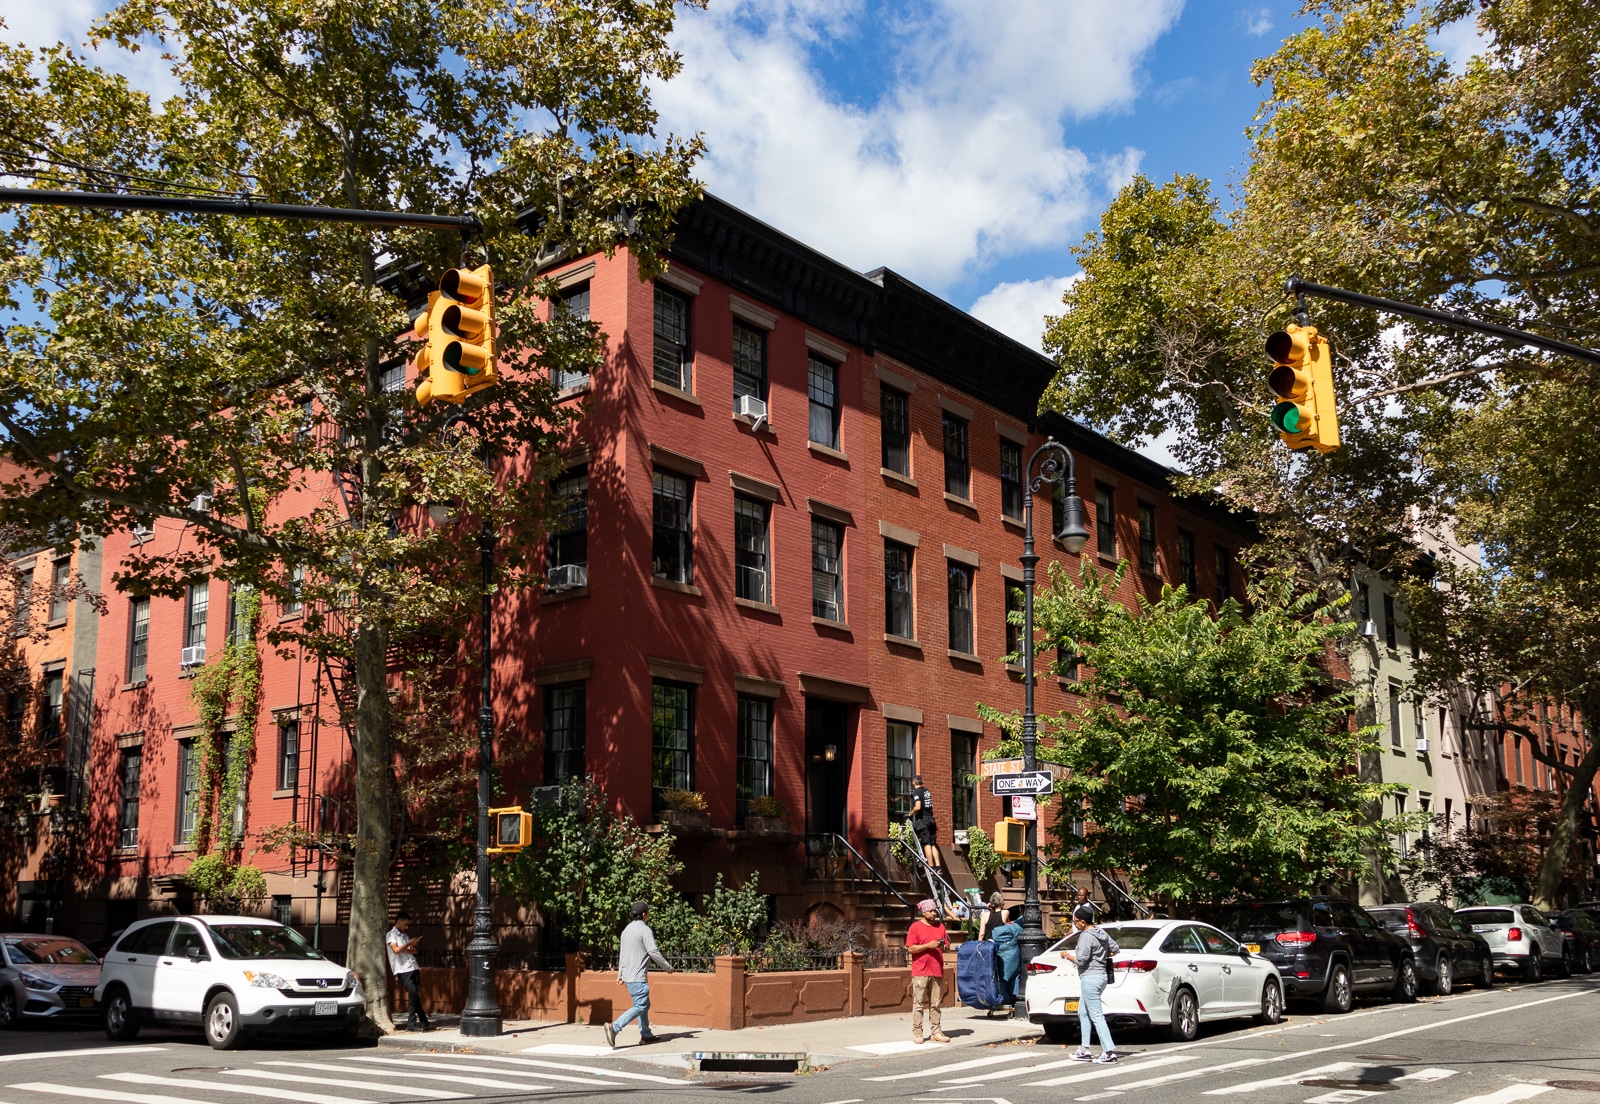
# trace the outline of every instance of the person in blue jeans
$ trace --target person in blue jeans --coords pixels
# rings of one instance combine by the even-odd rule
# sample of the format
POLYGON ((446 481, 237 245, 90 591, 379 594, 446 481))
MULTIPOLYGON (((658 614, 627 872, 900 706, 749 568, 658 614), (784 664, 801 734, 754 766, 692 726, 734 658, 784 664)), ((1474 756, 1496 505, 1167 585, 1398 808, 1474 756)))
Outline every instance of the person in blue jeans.
POLYGON ((648 922, 649 902, 637 901, 631 905, 632 922, 624 929, 621 937, 619 957, 619 981, 627 988, 633 1004, 615 1020, 604 1025, 607 1044, 615 1048, 617 1035, 627 1024, 637 1018, 641 1034, 640 1044, 648 1044, 657 1041, 648 1023, 649 998, 648 969, 652 963, 661 970, 672 973, 673 968, 660 953, 648 922))
POLYGON ((1079 1016, 1080 1020, 1080 1049, 1071 1057, 1078 1061, 1092 1061, 1098 1064, 1110 1064, 1118 1061, 1100 997, 1109 980, 1113 959, 1121 950, 1106 931, 1095 924, 1095 911, 1090 904, 1081 904, 1073 911, 1073 924, 1079 934, 1074 950, 1066 952, 1067 960, 1075 962, 1080 982, 1079 1016), (1095 1058, 1089 1048, 1092 1027, 1097 1034, 1103 1051, 1095 1058))

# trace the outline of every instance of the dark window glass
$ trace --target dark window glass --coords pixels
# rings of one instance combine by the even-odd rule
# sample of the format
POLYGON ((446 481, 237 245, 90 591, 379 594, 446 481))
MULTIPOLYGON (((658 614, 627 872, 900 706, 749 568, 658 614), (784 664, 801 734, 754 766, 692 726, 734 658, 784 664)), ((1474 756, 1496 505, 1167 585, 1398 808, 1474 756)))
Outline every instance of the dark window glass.
POLYGON ((130 630, 127 671, 127 679, 130 683, 143 681, 146 677, 150 608, 150 598, 132 598, 130 605, 130 630))
POLYGON ((230 584, 227 611, 227 644, 242 644, 247 642, 249 627, 241 616, 240 599, 251 588, 243 584, 230 584))
POLYGON ((964 499, 970 499, 970 469, 968 451, 968 422, 947 412, 943 415, 943 446, 945 462, 945 492, 964 499))
POLYGON ((773 730, 772 702, 764 698, 740 695, 738 699, 738 735, 736 795, 737 815, 741 824, 747 814, 749 800, 756 797, 770 796, 772 792, 773 730))
POLYGON ((733 369, 734 373, 733 398, 735 410, 740 396, 751 396, 765 401, 767 396, 766 350, 767 332, 735 320, 734 325, 733 369))
POLYGON ((838 366, 813 355, 809 358, 808 379, 810 440, 830 448, 838 449, 839 439, 838 366))
POLYGON ((957 652, 974 653, 974 648, 972 596, 973 570, 969 566, 951 561, 948 565, 949 648, 957 652))
POLYGON ((1142 571, 1154 574, 1158 569, 1155 518, 1154 507, 1144 503, 1139 503, 1137 509, 1139 529, 1139 549, 1140 567, 1142 571))
POLYGON ((1179 529, 1178 536, 1178 550, 1180 582, 1187 588, 1189 600, 1194 600, 1198 595, 1198 579, 1195 555, 1195 538, 1193 534, 1179 529))
POLYGON ((826 520, 813 517, 812 528, 813 616, 836 622, 844 621, 842 605, 842 527, 826 520))
POLYGON ((963 732, 953 732, 951 747, 952 779, 952 830, 960 830, 972 827, 977 824, 977 797, 974 777, 977 770, 977 753, 978 739, 976 735, 963 732))
POLYGON ((1389 687, 1389 724, 1391 739, 1391 744, 1394 749, 1401 749, 1403 745, 1403 736, 1401 728, 1401 703, 1402 687, 1400 683, 1391 681, 1389 687))
POLYGON ((272 900, 272 917, 276 922, 288 926, 292 921, 292 895, 273 895, 272 900))
MULTIPOLYGON (((248 782, 248 766, 244 774, 245 779, 239 787, 232 813, 231 832, 231 840, 235 842, 242 841, 244 834, 248 782)), ((223 744, 220 768, 221 779, 226 779, 229 775, 236 746, 235 736, 229 735, 223 744)))
MULTIPOLYGON (((1022 451, 1021 445, 1003 438, 1000 442, 1000 477, 1002 514, 1007 517, 1020 520, 1023 514, 1022 451)), ((1058 525, 1053 531, 1059 531, 1058 525)))
POLYGON ((569 471, 554 482, 551 490, 560 510, 553 520, 547 547, 547 563, 549 567, 568 565, 587 565, 587 522, 588 484, 587 465, 569 471))
POLYGON ((178 756, 177 767, 177 791, 180 799, 177 832, 177 843, 182 844, 191 843, 195 831, 199 789, 198 766, 193 741, 185 740, 177 743, 178 756))
POLYGON ((1395 603, 1392 595, 1385 593, 1383 598, 1384 631, 1386 646, 1391 649, 1398 648, 1395 609, 1395 603))
POLYGON ((50 604, 49 617, 51 622, 65 621, 68 611, 68 603, 66 592, 70 584, 70 560, 60 560, 53 565, 52 589, 50 604))
POLYGON ((691 362, 689 336, 689 307, 687 298, 657 285, 654 294, 654 338, 653 373, 656 381, 687 392, 692 390, 691 362))
POLYGON ((1219 607, 1232 598, 1232 554, 1227 548, 1218 547, 1214 550, 1215 568, 1216 602, 1219 607))
POLYGON ((768 527, 769 502, 736 494, 735 499, 736 542, 735 546, 736 597, 769 604, 771 599, 769 572, 768 527))
POLYGON ((908 639, 915 639, 912 584, 913 551, 910 547, 886 540, 885 554, 886 633, 908 639))
POLYGON ((692 503, 692 481, 689 477, 657 468, 653 475, 653 575, 684 584, 693 584, 692 503))
MULTIPOLYGON (((590 284, 586 281, 563 289, 557 302, 556 309, 569 317, 586 322, 590 317, 590 284)), ((576 387, 586 386, 591 380, 587 371, 569 369, 558 364, 551 367, 551 383, 558 390, 565 390, 576 387)))
POLYGON ((14 600, 13 631, 14 635, 24 635, 28 632, 31 621, 31 608, 34 574, 32 570, 16 571, 15 579, 14 600))
POLYGON ((1024 595, 1021 587, 1013 586, 1009 580, 1004 580, 1006 624, 1005 631, 1006 653, 1010 662, 1022 663, 1021 646, 1023 630, 1022 617, 1024 610, 1024 595))
POLYGON ((119 835, 119 847, 130 848, 137 846, 140 793, 140 777, 142 766, 142 750, 130 749, 123 753, 120 784, 119 835))
POLYGON ((20 743, 26 719, 27 701, 27 691, 18 688, 8 693, 6 701, 6 724, 8 736, 12 744, 20 743))
POLYGON ((40 734, 42 742, 47 746, 55 744, 60 738, 62 730, 63 705, 63 672, 57 671, 45 674, 44 687, 44 710, 40 734))
POLYGON ((303 600, 304 566, 294 566, 291 571, 288 583, 288 591, 282 609, 282 616, 287 617, 299 616, 303 610, 303 600))
POLYGON ((1117 557, 1117 546, 1115 528, 1115 513, 1113 488, 1104 484, 1097 483, 1095 487, 1097 552, 1101 555, 1113 558, 1117 557))
POLYGON ((295 435, 296 441, 303 441, 310 437, 315 425, 315 401, 311 398, 302 399, 299 405, 299 416, 296 422, 295 435))
POLYGON ((880 422, 882 449, 882 468, 904 476, 910 476, 910 448, 909 397, 904 393, 886 386, 881 388, 880 409, 880 422))
POLYGON ((912 779, 915 773, 916 726, 907 722, 888 721, 887 726, 888 791, 888 814, 891 822, 900 822, 909 818, 912 804, 912 779))
POLYGON ((279 723, 279 740, 278 773, 276 788, 280 791, 297 791, 300 756, 300 729, 298 719, 290 719, 279 723))
POLYGON ((546 692, 545 715, 545 750, 544 785, 555 785, 582 779, 586 776, 586 683, 580 682, 551 685, 546 692))
POLYGON ((189 585, 187 589, 184 643, 184 647, 203 647, 206 642, 206 634, 209 606, 209 580, 203 580, 189 585))
POLYGON ((652 782, 658 802, 660 791, 668 789, 692 790, 694 783, 693 761, 695 688, 691 685, 657 681, 652 684, 653 706, 653 743, 652 782))
POLYGON ((1058 645, 1056 654, 1057 674, 1059 678, 1075 681, 1080 679, 1081 660, 1074 649, 1063 645, 1058 645))

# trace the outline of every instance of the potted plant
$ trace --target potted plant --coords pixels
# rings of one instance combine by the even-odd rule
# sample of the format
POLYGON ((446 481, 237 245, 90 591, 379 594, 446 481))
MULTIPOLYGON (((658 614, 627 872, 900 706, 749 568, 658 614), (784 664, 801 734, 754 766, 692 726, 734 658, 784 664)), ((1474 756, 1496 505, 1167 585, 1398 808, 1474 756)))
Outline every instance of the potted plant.
POLYGON ((789 830, 786 807, 779 797, 768 795, 749 798, 744 826, 747 831, 768 834, 787 834, 789 830))
POLYGON ((661 824, 678 829, 703 830, 709 828, 708 802, 704 794, 696 791, 669 789, 662 791, 662 799, 666 807, 661 812, 661 824))

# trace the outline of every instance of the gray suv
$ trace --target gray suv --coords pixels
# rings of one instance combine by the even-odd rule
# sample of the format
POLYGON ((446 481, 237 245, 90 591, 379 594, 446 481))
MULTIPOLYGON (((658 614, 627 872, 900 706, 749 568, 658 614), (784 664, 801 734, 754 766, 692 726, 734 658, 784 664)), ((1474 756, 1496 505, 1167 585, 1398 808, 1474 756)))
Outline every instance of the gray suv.
POLYGON ((1551 969, 1563 976, 1571 976, 1571 965, 1566 956, 1564 933, 1552 927, 1543 913, 1530 904, 1518 903, 1509 905, 1475 906, 1459 909, 1456 914, 1489 943, 1496 968, 1518 972, 1529 982, 1540 981, 1551 969))

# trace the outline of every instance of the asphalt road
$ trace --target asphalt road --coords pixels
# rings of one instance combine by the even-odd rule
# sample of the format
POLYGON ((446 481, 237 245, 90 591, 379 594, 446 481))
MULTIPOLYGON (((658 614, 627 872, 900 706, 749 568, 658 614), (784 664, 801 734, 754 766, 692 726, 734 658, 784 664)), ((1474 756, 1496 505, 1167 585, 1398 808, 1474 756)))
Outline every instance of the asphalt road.
POLYGON ((1128 1033, 1117 1041, 1124 1061, 1108 1067, 1072 1062, 1071 1049, 1038 1039, 855 1060, 796 1075, 689 1073, 627 1054, 575 1057, 550 1055, 422 1054, 385 1047, 333 1048, 286 1042, 255 1043, 235 1052, 214 1052, 195 1035, 146 1031, 134 1044, 109 1044, 97 1030, 37 1029, 0 1034, 0 1104, 62 1104, 73 1099, 119 1104, 251 1104, 268 1099, 307 1104, 401 1104, 419 1100, 676 1099, 689 1104, 727 1100, 730 1094, 768 1097, 797 1104, 970 1101, 1022 1104, 1123 1098, 1145 1104, 1235 1098, 1255 1104, 1349 1104, 1381 1097, 1392 1104, 1507 1104, 1539 1097, 1541 1104, 1600 1103, 1600 975, 1532 986, 1510 985, 1407 1005, 1373 1002, 1344 1017, 1298 1013, 1276 1028, 1256 1028, 1241 1020, 1210 1026, 1194 1044, 1169 1044, 1150 1034, 1128 1033))

